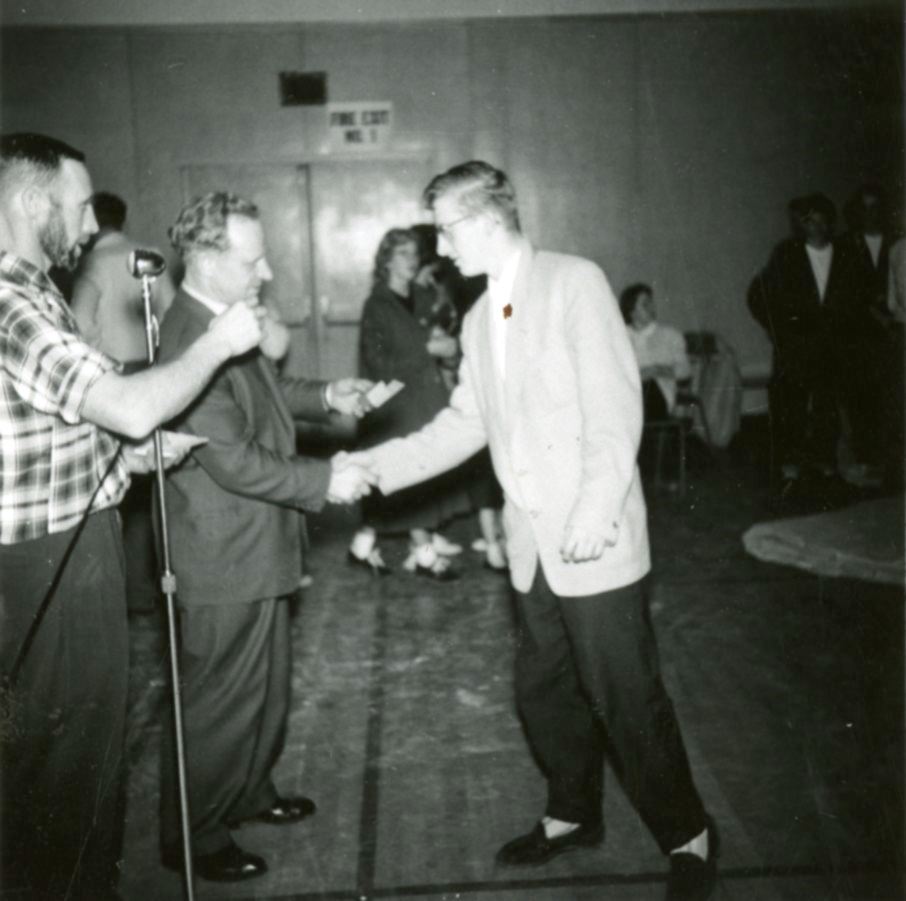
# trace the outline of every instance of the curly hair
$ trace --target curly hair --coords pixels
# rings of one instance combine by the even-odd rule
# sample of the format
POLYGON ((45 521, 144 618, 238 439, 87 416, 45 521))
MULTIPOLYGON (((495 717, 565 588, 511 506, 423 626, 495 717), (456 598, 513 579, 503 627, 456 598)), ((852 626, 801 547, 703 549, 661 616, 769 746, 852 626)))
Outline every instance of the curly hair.
POLYGON ((228 249, 229 243, 226 231, 228 216, 235 215, 257 220, 259 216, 258 207, 252 202, 230 192, 218 191, 196 197, 181 209, 174 223, 168 230, 168 236, 173 247, 184 259, 193 254, 211 250, 222 251, 228 249))
POLYGON ((489 211, 497 212, 508 229, 518 232, 520 228, 515 189, 505 173, 486 162, 473 160, 456 166, 435 177, 426 188, 423 194, 424 205, 432 211, 438 197, 455 192, 460 208, 473 214, 489 211))
POLYGON ((402 245, 412 243, 418 248, 418 241, 416 233, 410 229, 394 228, 386 232, 379 245, 376 253, 373 272, 373 284, 378 285, 387 283, 389 262, 396 248, 402 245))

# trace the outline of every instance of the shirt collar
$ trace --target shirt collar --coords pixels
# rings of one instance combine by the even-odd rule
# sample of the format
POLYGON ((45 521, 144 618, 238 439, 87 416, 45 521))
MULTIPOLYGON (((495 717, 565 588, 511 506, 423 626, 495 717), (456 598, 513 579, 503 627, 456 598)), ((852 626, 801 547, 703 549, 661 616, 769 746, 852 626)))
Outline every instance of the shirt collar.
POLYGON ((214 315, 218 315, 226 310, 228 305, 210 298, 184 282, 181 289, 211 311, 214 315))
POLYGON ((47 274, 27 260, 6 251, 0 250, 0 272, 8 281, 24 288, 30 288, 60 296, 59 290, 47 274))
POLYGON ((509 301, 522 252, 521 247, 517 247, 505 260, 498 278, 488 277, 488 291, 495 303, 509 301))

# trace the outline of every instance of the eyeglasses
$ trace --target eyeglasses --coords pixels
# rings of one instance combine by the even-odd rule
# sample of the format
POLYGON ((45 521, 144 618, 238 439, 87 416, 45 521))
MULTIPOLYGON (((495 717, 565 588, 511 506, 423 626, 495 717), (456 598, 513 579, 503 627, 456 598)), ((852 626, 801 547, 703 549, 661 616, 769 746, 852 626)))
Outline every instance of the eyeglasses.
POLYGON ((458 224, 474 217, 477 213, 470 213, 452 221, 444 224, 437 224, 436 229, 438 236, 442 236, 449 240, 452 232, 452 228, 458 224))

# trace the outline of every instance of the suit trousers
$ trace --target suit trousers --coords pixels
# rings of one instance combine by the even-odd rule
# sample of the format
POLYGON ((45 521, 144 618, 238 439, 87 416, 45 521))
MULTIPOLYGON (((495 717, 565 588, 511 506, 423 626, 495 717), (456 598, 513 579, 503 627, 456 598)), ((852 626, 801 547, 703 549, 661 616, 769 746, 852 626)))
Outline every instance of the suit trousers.
MULTIPOLYGON (((90 515, 37 630, 14 690, 1 700, 0 729, 2 786, 0 871, 4 890, 28 899, 103 899, 113 891, 121 849, 123 816, 122 766, 128 678, 128 633, 125 597, 125 567, 119 518, 114 509, 90 515)), ((71 530, 0 548, 0 661, 5 675, 9 671, 75 532, 71 530)))
POLYGON ((625 587, 588 596, 562 597, 552 593, 540 565, 529 593, 516 592, 517 638, 515 681, 517 703, 531 746, 549 783, 546 815, 569 822, 595 823, 601 821, 605 747, 628 796, 664 853, 683 845, 705 829, 705 812, 694 784, 677 719, 661 678, 657 647, 648 609, 647 578, 625 587))
MULTIPOLYGON (((231 844, 228 824, 250 818, 268 809, 278 797, 270 775, 283 747, 290 701, 291 675, 291 648, 289 598, 283 597, 248 603, 188 606, 180 608, 180 659, 191 834, 194 854, 211 854, 231 844)), ((172 715, 168 714, 161 760, 161 842, 163 849, 179 845, 181 835, 172 715)))

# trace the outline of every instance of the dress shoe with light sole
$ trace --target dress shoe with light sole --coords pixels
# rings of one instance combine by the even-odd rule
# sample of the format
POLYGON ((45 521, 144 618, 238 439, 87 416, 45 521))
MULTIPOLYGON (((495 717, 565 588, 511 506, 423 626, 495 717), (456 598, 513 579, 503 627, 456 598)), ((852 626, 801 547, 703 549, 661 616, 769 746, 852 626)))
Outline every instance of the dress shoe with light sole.
MULTIPOLYGON (((215 882, 239 882, 265 875, 268 869, 265 860, 259 856, 246 851, 233 843, 217 851, 193 857, 193 872, 203 879, 215 882)), ((161 859, 164 866, 172 870, 181 871, 183 867, 183 860, 180 848, 168 848, 163 851, 161 859)))
POLYGON ((266 810, 250 817, 228 822, 228 828, 234 829, 240 826, 245 822, 261 822, 271 825, 286 825, 298 822, 314 814, 317 810, 315 802, 304 796, 279 798, 266 810))
POLYGON ((720 837, 713 819, 709 815, 707 822, 709 852, 707 861, 691 853, 679 852, 669 855, 671 869, 668 878, 666 896, 666 901, 705 901, 712 897, 717 882, 717 861, 720 851, 720 837))
POLYGON ((539 822, 532 831, 514 839, 502 846, 496 856, 496 861, 500 864, 511 866, 532 866, 544 864, 560 854, 582 847, 590 847, 600 844, 604 837, 604 825, 600 822, 581 824, 575 829, 557 837, 547 838, 543 824, 539 822))

